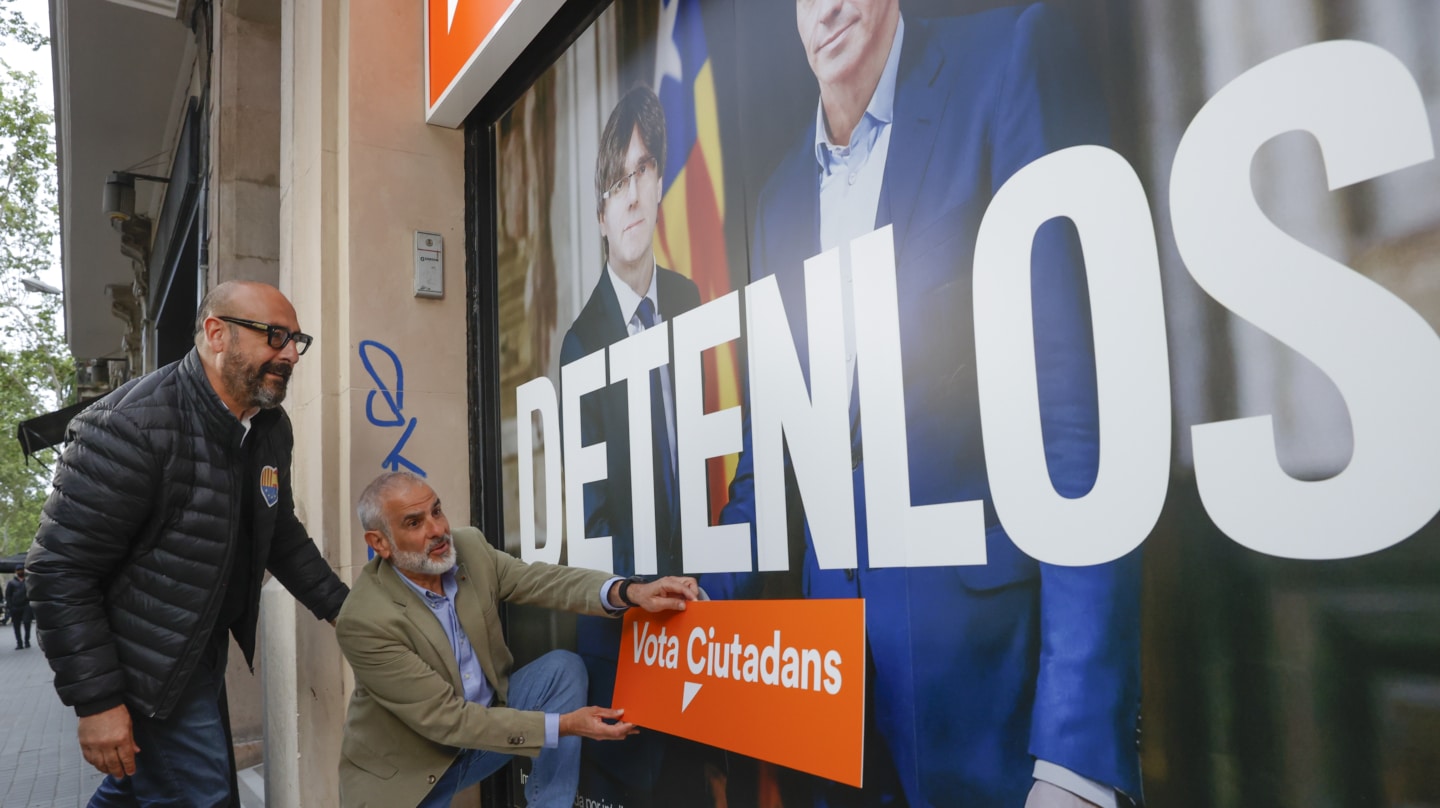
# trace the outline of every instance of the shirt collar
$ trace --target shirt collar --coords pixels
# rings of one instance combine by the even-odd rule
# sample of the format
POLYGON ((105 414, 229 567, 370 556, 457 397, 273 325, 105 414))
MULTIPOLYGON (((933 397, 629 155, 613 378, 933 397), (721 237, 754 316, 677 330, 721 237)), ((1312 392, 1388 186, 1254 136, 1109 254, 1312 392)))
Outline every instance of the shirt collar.
MULTIPOLYGON (((607 262, 606 273, 613 286, 624 324, 629 325, 633 319, 642 299, 642 295, 637 295, 633 289, 619 277, 607 262)), ((658 301, 658 267, 654 267, 648 289, 643 298, 649 298, 658 316, 660 309, 658 301)))
POLYGON ((863 116, 851 138, 850 147, 838 147, 830 141, 824 114, 823 100, 817 102, 814 148, 817 161, 822 170, 829 171, 832 164, 830 152, 847 148, 867 154, 873 146, 882 129, 893 122, 893 111, 898 72, 898 64, 904 38, 904 20, 901 14, 887 60, 879 81, 863 116))
MULTIPOLYGON (((391 563, 390 566, 397 577, 419 595, 427 604, 442 597, 417 584, 391 563)), ((444 598, 453 598, 457 591, 454 567, 441 575, 442 588, 444 592, 444 598)))

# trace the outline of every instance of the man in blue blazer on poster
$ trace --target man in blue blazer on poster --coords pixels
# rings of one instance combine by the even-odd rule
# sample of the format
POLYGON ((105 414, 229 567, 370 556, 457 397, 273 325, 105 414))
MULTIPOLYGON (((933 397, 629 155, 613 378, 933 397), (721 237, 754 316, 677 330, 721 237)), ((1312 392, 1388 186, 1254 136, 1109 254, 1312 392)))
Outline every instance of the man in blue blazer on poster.
MULTIPOLYGON (((1139 699, 1139 551, 1106 565, 1072 569, 1035 562, 1014 546, 997 517, 989 491, 980 430, 973 326, 971 268, 978 225, 995 191, 1018 169, 1051 151, 1109 140, 1104 101, 1071 32, 1047 4, 1003 8, 947 19, 903 19, 896 0, 797 0, 797 25, 821 93, 815 120, 769 178, 760 198, 752 244, 752 278, 776 277, 802 364, 808 356, 803 273, 806 259, 838 246, 845 264, 849 240, 888 223, 894 230, 912 504, 984 500, 988 563, 982 566, 870 569, 867 562, 863 420, 851 388, 858 569, 820 569, 805 525, 794 532, 792 546, 804 543, 803 593, 810 598, 865 597, 870 659, 866 786, 863 792, 830 783, 816 783, 817 805, 1128 806, 1142 798, 1137 746, 1139 699)), ((1062 496, 1081 497, 1094 483, 1099 453, 1095 371, 1083 262, 1073 228, 1052 220, 1036 234, 1033 263, 1036 358, 1044 441, 1052 482, 1062 496)), ((749 427, 723 522, 755 523, 749 427)), ((767 579, 753 574, 704 575, 703 586, 716 598, 761 596, 767 579)), ((805 505, 791 485, 791 513, 805 505)))
MULTIPOLYGON (((592 294, 563 339, 560 362, 565 365, 675 317, 699 305, 699 290, 692 280, 655 264, 653 246, 665 159, 666 129, 663 109, 653 91, 641 85, 624 95, 611 113, 600 140, 594 181, 605 266, 592 294)), ((655 536, 636 536, 632 505, 627 384, 611 384, 581 399, 579 424, 565 423, 563 429, 581 429, 581 445, 607 443, 607 477, 584 487, 585 535, 611 537, 613 573, 626 576, 636 573, 635 541, 655 541, 659 575, 679 574, 682 568, 677 489, 673 373, 668 365, 651 372, 652 453, 655 509, 655 536)), ((657 733, 646 733, 622 750, 591 741, 584 744, 581 795, 633 804, 655 790, 667 749, 675 746, 657 733)), ((622 621, 584 616, 577 618, 577 650, 589 671, 589 703, 611 706, 622 621)), ((691 765, 672 759, 670 769, 687 776, 681 787, 701 787, 704 783, 691 765)))

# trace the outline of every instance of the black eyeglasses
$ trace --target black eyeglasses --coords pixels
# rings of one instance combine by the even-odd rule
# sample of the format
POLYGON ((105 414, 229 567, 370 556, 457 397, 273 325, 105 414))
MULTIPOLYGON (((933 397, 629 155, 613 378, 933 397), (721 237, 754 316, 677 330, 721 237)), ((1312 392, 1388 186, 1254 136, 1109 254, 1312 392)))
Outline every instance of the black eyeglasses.
POLYGON ((304 355, 313 341, 313 337, 298 331, 292 331, 286 327, 250 320, 226 316, 217 316, 218 320, 238 325, 266 334, 269 347, 275 350, 282 350, 289 342, 294 341, 298 355, 304 355))
POLYGON ((604 200, 616 197, 628 190, 634 181, 645 178, 649 172, 657 168, 657 162, 654 157, 648 156, 641 160, 635 170, 629 173, 612 183, 602 195, 604 200))

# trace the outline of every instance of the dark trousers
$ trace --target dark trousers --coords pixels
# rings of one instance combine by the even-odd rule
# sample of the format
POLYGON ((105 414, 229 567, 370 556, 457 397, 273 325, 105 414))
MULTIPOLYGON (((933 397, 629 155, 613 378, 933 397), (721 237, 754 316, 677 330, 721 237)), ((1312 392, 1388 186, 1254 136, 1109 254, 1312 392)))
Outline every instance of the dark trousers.
POLYGON ((17 648, 30 646, 33 621, 33 612, 28 606, 23 609, 17 610, 12 616, 12 622, 17 648))

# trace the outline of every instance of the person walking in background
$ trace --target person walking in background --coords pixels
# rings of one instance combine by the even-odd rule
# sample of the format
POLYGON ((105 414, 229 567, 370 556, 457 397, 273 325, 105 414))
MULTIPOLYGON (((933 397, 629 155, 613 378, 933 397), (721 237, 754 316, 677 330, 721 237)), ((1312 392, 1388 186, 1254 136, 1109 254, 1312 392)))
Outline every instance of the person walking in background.
POLYGON ((10 617, 15 635, 17 650, 31 647, 31 636, 33 613, 29 603, 25 577, 25 571, 22 567, 16 571, 15 576, 5 587, 5 602, 6 610, 10 617))

